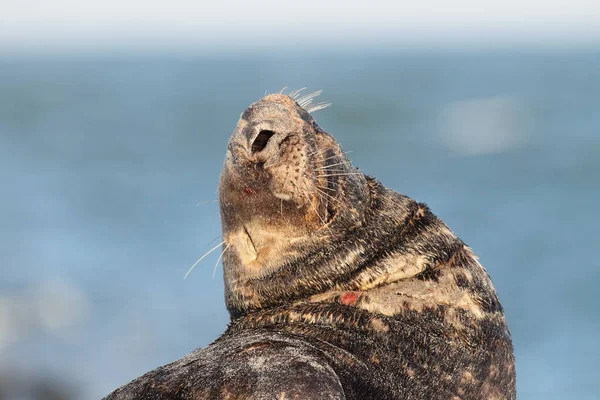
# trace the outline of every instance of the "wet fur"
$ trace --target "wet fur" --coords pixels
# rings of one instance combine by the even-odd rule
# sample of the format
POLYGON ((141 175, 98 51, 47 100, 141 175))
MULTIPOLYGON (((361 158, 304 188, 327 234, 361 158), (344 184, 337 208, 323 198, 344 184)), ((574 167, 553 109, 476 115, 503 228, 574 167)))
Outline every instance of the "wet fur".
POLYGON ((303 107, 311 98, 298 102, 286 95, 270 95, 246 109, 230 141, 220 184, 220 197, 224 239, 227 247, 223 257, 227 306, 232 318, 227 331, 211 345, 146 374, 112 393, 106 399, 454 399, 512 399, 516 398, 513 349, 502 308, 489 277, 469 248, 425 205, 388 189, 374 179, 357 173, 333 138, 319 127, 303 107), (266 142, 266 131, 273 133, 266 142))

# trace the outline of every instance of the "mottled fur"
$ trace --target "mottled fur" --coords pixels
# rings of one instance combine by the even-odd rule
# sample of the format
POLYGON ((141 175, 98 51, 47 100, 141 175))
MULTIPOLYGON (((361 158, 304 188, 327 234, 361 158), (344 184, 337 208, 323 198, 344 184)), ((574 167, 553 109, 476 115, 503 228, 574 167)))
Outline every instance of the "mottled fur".
POLYGON ((515 375, 513 350, 503 311, 490 279, 469 248, 422 204, 394 192, 354 169, 334 139, 320 128, 306 110, 287 95, 269 95, 245 110, 230 141, 219 187, 224 238, 227 248, 223 257, 227 307, 233 320, 225 333, 211 345, 145 375, 109 395, 108 399, 435 399, 515 399, 515 375))

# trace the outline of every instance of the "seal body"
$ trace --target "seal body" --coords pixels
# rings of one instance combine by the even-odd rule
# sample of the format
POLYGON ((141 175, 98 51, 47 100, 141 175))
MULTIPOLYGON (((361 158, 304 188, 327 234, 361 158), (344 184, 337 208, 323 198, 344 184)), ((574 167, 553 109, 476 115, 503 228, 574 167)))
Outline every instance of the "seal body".
POLYGON ((285 95, 269 95, 245 110, 230 140, 219 189, 225 251, 223 257, 226 302, 232 321, 226 332, 211 345, 146 374, 112 393, 107 399, 293 399, 512 399, 516 398, 513 348, 502 308, 489 277, 472 252, 427 206, 389 189, 354 168, 332 136, 322 130, 298 100, 285 95))

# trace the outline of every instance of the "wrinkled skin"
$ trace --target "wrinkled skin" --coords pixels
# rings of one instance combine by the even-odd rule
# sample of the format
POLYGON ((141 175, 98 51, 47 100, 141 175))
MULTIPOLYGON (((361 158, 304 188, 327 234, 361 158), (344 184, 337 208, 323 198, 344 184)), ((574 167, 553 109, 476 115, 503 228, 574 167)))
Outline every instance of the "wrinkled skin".
POLYGON ((353 168, 336 141, 316 124, 311 115, 286 95, 269 95, 249 107, 243 114, 229 142, 219 188, 225 254, 223 258, 227 306, 232 320, 226 332, 207 348, 197 350, 177 361, 156 369, 111 393, 109 399, 516 399, 513 349, 503 311, 489 277, 470 249, 423 204, 392 191, 353 168))

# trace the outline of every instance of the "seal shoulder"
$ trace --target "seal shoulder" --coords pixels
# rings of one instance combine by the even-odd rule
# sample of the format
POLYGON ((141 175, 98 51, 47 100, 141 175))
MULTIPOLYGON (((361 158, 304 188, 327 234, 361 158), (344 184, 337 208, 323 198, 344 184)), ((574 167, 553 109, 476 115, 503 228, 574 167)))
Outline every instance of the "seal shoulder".
POLYGON ((254 331, 231 337, 223 337, 207 348, 197 350, 176 361, 153 370, 111 393, 103 400, 128 400, 149 398, 159 400, 190 399, 328 399, 346 399, 340 380, 319 350, 300 338, 266 331, 254 331))

